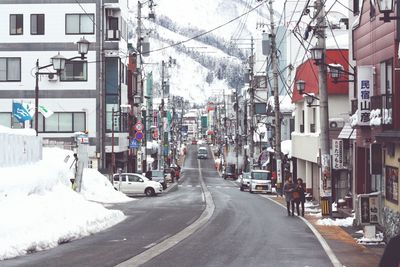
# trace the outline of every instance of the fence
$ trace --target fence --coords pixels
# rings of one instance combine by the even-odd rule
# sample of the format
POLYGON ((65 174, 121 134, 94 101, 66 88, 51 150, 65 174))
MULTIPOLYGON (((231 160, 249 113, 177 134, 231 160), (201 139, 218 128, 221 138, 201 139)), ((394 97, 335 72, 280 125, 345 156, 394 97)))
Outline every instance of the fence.
POLYGON ((36 162, 42 159, 42 138, 37 136, 26 135, 22 135, 7 133, 0 133, 0 167, 8 167, 20 165, 30 163, 36 162))

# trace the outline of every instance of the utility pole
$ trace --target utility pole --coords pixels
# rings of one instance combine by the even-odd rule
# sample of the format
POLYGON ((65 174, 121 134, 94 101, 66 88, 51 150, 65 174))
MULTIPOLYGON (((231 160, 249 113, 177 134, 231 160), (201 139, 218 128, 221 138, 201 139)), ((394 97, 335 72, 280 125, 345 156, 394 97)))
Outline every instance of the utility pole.
POLYGON ((160 131, 161 143, 161 149, 159 165, 159 169, 163 169, 164 167, 164 148, 165 144, 164 131, 164 96, 165 84, 164 80, 165 72, 165 64, 164 60, 162 60, 161 79, 161 96, 160 115, 160 119, 159 124, 161 123, 160 131))
POLYGON ((280 108, 279 104, 280 104, 279 96, 278 77, 278 67, 277 56, 276 37, 274 21, 273 1, 271 0, 269 2, 270 19, 271 25, 271 60, 273 71, 273 83, 274 99, 275 127, 275 152, 276 164, 277 184, 277 188, 281 190, 282 186, 282 169, 281 148, 281 127, 280 108))
MULTIPOLYGON (((327 66, 325 62, 326 49, 325 38, 325 30, 326 26, 324 4, 321 0, 316 0, 315 5, 317 16, 317 36, 318 40, 317 47, 322 50, 322 58, 319 67, 319 88, 320 122, 321 133, 320 136, 321 158, 321 170, 320 193, 321 198, 323 197, 327 197, 330 204, 331 201, 332 193, 332 186, 330 155, 329 132, 329 122, 328 103, 327 80, 327 66)), ((331 205, 329 205, 329 211, 331 214, 331 205)))
POLYGON ((251 54, 249 59, 250 73, 249 85, 250 87, 250 117, 250 134, 249 132, 250 142, 249 156, 250 162, 249 171, 252 170, 253 166, 254 148, 254 129, 255 131, 254 122, 255 113, 254 110, 254 98, 255 92, 254 83, 253 78, 254 80, 254 40, 252 36, 251 38, 251 54))
POLYGON ((235 139, 236 157, 236 177, 239 177, 239 121, 240 123, 239 116, 239 101, 238 92, 238 88, 235 89, 236 105, 236 120, 235 135, 235 139))

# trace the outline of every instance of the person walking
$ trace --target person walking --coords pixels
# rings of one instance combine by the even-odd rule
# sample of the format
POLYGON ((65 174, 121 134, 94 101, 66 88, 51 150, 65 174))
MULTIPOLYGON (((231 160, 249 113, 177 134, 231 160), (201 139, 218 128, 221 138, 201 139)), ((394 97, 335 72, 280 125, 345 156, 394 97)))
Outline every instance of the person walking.
POLYGON ((298 178, 293 193, 293 201, 296 207, 297 215, 298 216, 300 216, 300 211, 299 207, 301 203, 301 216, 304 217, 304 215, 305 191, 303 181, 301 178, 298 178))
POLYGON ((288 217, 289 216, 291 215, 294 216, 294 204, 292 196, 294 189, 294 185, 291 177, 288 177, 283 187, 283 191, 284 193, 287 206, 288 217))

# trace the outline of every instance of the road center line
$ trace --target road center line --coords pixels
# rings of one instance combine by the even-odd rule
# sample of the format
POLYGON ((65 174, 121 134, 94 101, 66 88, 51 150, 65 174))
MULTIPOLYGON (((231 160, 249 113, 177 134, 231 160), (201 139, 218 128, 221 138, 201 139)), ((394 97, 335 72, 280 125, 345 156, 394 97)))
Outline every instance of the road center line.
MULTIPOLYGON (((215 209, 215 205, 210 192, 204 182, 202 173, 200 167, 200 160, 198 160, 198 164, 199 178, 201 185, 202 191, 202 195, 205 199, 206 205, 204 210, 198 219, 192 224, 188 226, 178 233, 171 237, 165 240, 158 244, 154 245, 145 251, 115 266, 118 267, 127 267, 138 266, 145 263, 155 257, 161 254, 174 246, 191 235, 209 221, 215 209)), ((150 244, 146 246, 150 246, 150 244)))

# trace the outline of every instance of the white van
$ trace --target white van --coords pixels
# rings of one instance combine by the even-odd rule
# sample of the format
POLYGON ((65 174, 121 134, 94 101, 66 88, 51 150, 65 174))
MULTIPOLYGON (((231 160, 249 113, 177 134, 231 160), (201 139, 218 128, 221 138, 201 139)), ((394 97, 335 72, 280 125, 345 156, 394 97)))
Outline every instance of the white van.
POLYGON ((271 175, 270 171, 262 170, 252 170, 250 173, 250 179, 249 192, 252 193, 258 192, 263 193, 272 193, 271 175))

